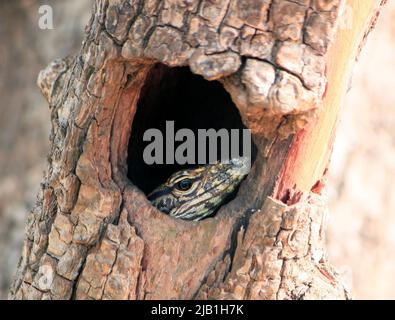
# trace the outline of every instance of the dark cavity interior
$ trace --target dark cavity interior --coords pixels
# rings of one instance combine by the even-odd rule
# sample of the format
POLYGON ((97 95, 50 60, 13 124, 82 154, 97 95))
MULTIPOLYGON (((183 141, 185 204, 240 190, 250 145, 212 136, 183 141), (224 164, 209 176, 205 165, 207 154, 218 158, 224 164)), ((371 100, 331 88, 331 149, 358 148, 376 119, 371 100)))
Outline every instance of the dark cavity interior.
MULTIPOLYGON (((149 165, 144 162, 143 155, 144 150, 152 141, 143 141, 144 132, 148 129, 155 128, 162 132, 164 143, 163 150, 165 163, 166 129, 166 121, 174 121, 174 129, 176 133, 178 129, 187 128, 192 130, 197 140, 198 129, 246 129, 242 122, 240 115, 230 96, 218 81, 207 81, 203 77, 193 74, 188 67, 170 68, 161 64, 157 64, 152 69, 146 80, 139 99, 136 113, 133 120, 131 137, 129 142, 128 157, 128 178, 141 190, 147 194, 159 185, 167 180, 170 175, 179 170, 197 166, 188 164, 183 165, 177 164, 155 164, 149 165)), ((242 143, 242 131, 240 131, 240 155, 242 155, 243 148, 242 143)), ((198 147, 195 142, 195 163, 197 163, 198 147)), ((254 159, 256 149, 252 143, 252 159, 254 159)), ((182 143, 183 142, 174 142, 174 150, 182 143)), ((220 154, 220 140, 219 138, 217 153, 220 154)))

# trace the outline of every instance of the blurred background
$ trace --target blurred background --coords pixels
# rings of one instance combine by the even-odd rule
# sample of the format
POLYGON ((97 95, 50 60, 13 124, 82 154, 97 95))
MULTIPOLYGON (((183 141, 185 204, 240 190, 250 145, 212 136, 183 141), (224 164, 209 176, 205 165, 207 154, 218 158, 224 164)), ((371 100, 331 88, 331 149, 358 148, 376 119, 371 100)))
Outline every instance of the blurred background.
MULTIPOLYGON (((328 232, 329 258, 341 273, 357 299, 395 299, 395 107, 395 90, 393 80, 395 73, 395 1, 390 1, 384 9, 375 31, 371 34, 356 66, 352 85, 343 108, 330 169, 328 190, 331 214, 328 232)), ((0 299, 6 299, 8 289, 19 258, 24 234, 25 219, 29 210, 33 207, 43 172, 46 167, 46 157, 49 141, 50 121, 48 106, 36 85, 37 73, 52 60, 78 51, 84 34, 84 27, 89 20, 92 0, 0 0, 0 209, 0 299), (38 28, 38 8, 45 3, 53 7, 54 30, 42 30, 38 28)))
POLYGON ((49 148, 50 114, 47 103, 41 94, 36 84, 37 74, 53 59, 65 56, 79 51, 84 33, 84 28, 90 17, 92 0, 0 0, 0 156, 0 299, 5 299, 14 272, 21 253, 21 246, 24 236, 24 226, 28 211, 33 208, 43 173, 46 167, 46 156, 49 148), (53 9, 53 30, 41 30, 38 25, 39 7, 48 3, 53 9))

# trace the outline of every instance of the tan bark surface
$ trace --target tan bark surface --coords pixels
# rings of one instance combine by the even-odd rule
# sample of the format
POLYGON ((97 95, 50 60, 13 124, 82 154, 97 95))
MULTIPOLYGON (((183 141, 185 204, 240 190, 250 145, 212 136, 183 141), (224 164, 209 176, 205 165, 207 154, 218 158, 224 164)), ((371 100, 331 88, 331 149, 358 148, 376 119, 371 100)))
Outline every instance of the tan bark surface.
POLYGON ((325 208, 319 196, 317 184, 326 165, 333 135, 316 138, 315 131, 334 133, 335 121, 338 111, 325 105, 325 98, 330 96, 329 105, 339 106, 344 82, 336 80, 348 76, 347 70, 331 62, 348 61, 354 58, 363 35, 369 28, 380 2, 362 5, 355 1, 246 1, 138 1, 134 2, 97 0, 81 51, 77 56, 54 62, 40 74, 38 83, 51 106, 52 131, 49 163, 37 205, 28 218, 27 237, 11 297, 21 299, 76 299, 235 298, 292 298, 348 298, 348 293, 326 260, 324 244, 325 208), (235 200, 222 208, 216 217, 199 222, 188 222, 171 219, 151 206, 142 192, 127 179, 127 148, 140 91, 149 72, 156 61, 173 67, 186 65, 208 80, 219 80, 230 93, 246 125, 252 129, 258 152, 253 168, 235 200), (342 15, 342 5, 348 4, 355 15, 351 31, 335 32, 342 15), (300 173, 302 167, 289 164, 307 161, 312 173, 308 179, 300 173), (310 157, 304 152, 317 142, 324 145, 310 157), (347 48, 340 54, 327 53, 333 37, 335 49, 347 48), (328 68, 329 88, 335 96, 325 89, 325 64, 328 68))

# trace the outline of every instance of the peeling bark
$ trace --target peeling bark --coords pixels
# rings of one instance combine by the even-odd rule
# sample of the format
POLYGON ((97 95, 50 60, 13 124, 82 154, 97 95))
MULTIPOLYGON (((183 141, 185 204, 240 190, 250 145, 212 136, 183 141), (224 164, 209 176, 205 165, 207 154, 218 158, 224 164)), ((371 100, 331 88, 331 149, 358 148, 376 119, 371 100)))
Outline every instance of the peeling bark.
MULTIPOLYGON (((38 84, 50 103, 52 127, 49 163, 35 209, 29 215, 23 252, 10 297, 16 299, 182 299, 202 298, 239 299, 287 299, 348 298, 349 294, 325 258, 325 205, 319 195, 309 192, 316 183, 313 173, 303 189, 298 182, 298 167, 292 167, 289 162, 309 161, 311 167, 318 171, 327 158, 325 151, 311 159, 296 151, 314 143, 314 139, 302 139, 300 135, 309 136, 317 118, 330 111, 324 107, 326 84, 325 67, 331 57, 328 53, 330 43, 346 41, 336 33, 343 4, 358 6, 355 1, 327 0, 261 1, 239 0, 198 1, 154 0, 137 1, 115 0, 96 0, 83 46, 77 56, 55 61, 39 74, 38 84), (236 199, 221 208, 215 217, 199 222, 187 222, 170 218, 151 206, 144 194, 127 177, 128 143, 140 93, 149 73, 157 62, 173 67, 186 66, 209 81, 218 80, 230 94, 239 111, 245 125, 251 129, 258 152, 251 172, 242 185, 236 199)), ((352 45, 357 46, 379 2, 367 6, 355 18, 358 22, 352 45)), ((333 132, 334 122, 328 122, 328 127, 333 132)), ((326 142, 324 151, 332 147, 326 142)), ((354 53, 350 52, 348 59, 353 59, 354 53)), ((340 72, 338 67, 331 72, 340 72)))

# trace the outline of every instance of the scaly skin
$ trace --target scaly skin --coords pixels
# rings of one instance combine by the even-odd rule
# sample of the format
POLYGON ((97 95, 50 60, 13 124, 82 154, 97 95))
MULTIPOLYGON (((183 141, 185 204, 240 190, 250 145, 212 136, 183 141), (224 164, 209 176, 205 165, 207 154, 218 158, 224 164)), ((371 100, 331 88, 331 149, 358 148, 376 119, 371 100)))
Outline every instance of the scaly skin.
POLYGON ((173 217, 186 220, 192 220, 197 221, 209 216, 217 209, 236 188, 248 173, 250 167, 249 158, 235 158, 226 163, 220 163, 210 164, 194 169, 184 170, 174 173, 165 183, 161 185, 148 195, 148 198, 155 207, 173 217))

